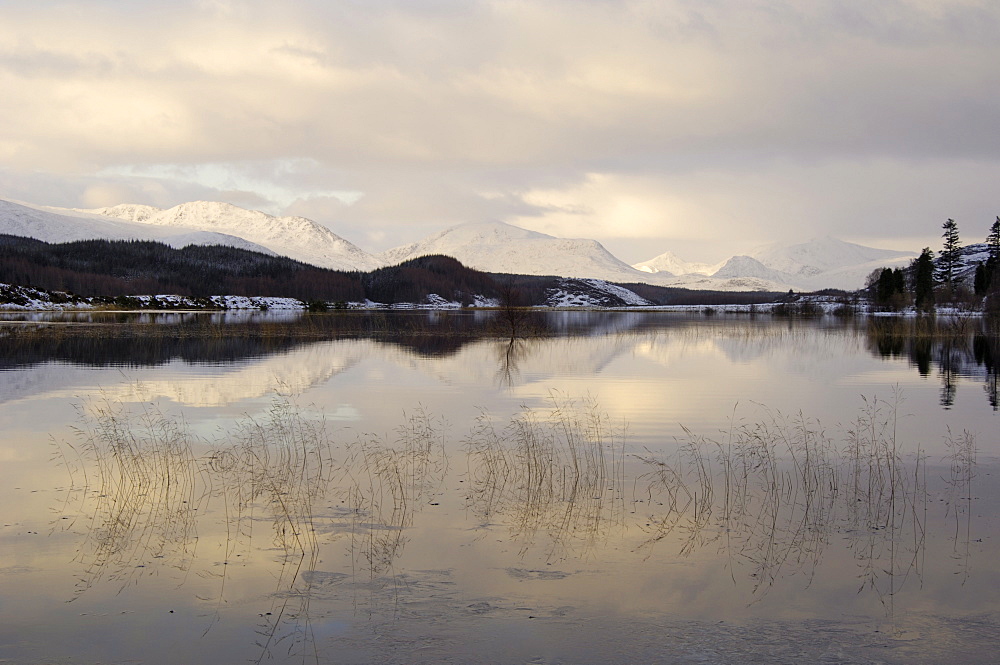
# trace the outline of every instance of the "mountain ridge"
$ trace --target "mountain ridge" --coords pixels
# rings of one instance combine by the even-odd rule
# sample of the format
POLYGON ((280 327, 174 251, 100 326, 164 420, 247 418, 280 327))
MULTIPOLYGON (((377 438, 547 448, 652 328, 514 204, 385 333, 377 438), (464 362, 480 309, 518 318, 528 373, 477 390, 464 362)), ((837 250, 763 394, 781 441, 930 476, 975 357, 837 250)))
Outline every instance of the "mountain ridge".
POLYGON ((268 248, 281 255, 322 267, 338 270, 371 270, 384 265, 380 260, 321 225, 304 217, 290 216, 277 217, 258 211, 244 209, 227 203, 202 201, 181 204, 165 210, 131 204, 82 211, 154 226, 189 227, 235 235, 268 248))
POLYGON ((916 253, 866 247, 826 236, 801 243, 772 243, 714 265, 685 262, 670 251, 631 266, 617 258, 597 240, 560 238, 497 221, 459 224, 415 242, 372 254, 310 219, 291 216, 279 217, 221 202, 194 201, 163 209, 141 204, 126 204, 94 209, 54 208, 0 200, 0 232, 54 242, 88 239, 146 239, 164 242, 172 246, 219 244, 291 258, 320 267, 348 271, 369 271, 425 255, 444 254, 484 272, 551 276, 707 290, 817 290, 825 288, 860 289, 871 270, 883 266, 895 267, 909 261, 916 253))

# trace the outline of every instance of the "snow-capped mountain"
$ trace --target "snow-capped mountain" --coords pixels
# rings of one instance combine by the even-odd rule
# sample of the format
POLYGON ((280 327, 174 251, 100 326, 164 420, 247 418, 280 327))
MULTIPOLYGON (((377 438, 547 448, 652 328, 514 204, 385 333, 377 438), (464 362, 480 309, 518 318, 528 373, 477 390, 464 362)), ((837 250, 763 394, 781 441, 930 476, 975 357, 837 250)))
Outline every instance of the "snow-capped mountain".
POLYGON ((868 265, 874 262, 882 263, 915 258, 915 253, 873 248, 843 241, 827 236, 804 243, 794 244, 772 244, 760 248, 749 255, 770 268, 786 273, 810 276, 854 266, 868 265))
POLYGON ((635 264, 632 267, 638 270, 649 273, 669 273, 675 275, 697 274, 702 275, 713 275, 723 264, 712 264, 689 262, 682 260, 672 252, 668 251, 649 260, 635 264))
POLYGON ((806 290, 829 288, 856 289, 863 286, 866 278, 874 269, 882 267, 902 267, 915 257, 916 253, 873 248, 843 241, 827 236, 803 243, 789 244, 772 244, 756 250, 749 255, 768 268, 787 275, 787 282, 799 289, 806 290))
POLYGON ((828 288, 855 289, 862 287, 869 272, 880 267, 901 267, 915 257, 915 253, 873 248, 846 242, 827 236, 803 243, 787 244, 772 244, 759 248, 747 255, 735 256, 716 266, 686 263, 669 252, 633 266, 656 275, 661 270, 671 272, 683 278, 670 283, 659 280, 659 284, 692 288, 720 288, 713 285, 718 279, 730 284, 746 284, 748 280, 758 288, 812 290, 828 288), (697 276, 710 276, 711 280, 693 279, 697 276))
POLYGON ((48 208, 0 200, 0 233, 33 238, 47 242, 59 243, 91 239, 124 240, 155 240, 177 248, 192 244, 199 245, 218 244, 271 254, 276 254, 267 248, 234 235, 180 226, 174 227, 152 227, 70 209, 48 208))
POLYGON ((145 205, 126 204, 93 210, 50 208, 0 200, 0 232, 56 242, 95 238, 157 240, 178 248, 188 244, 221 244, 288 257, 322 267, 353 271, 366 271, 425 255, 441 254, 453 257, 470 267, 489 272, 597 279, 622 283, 643 282, 663 286, 716 290, 813 290, 825 288, 859 289, 872 269, 906 265, 916 254, 871 248, 826 237, 804 243, 770 245, 715 265, 685 262, 669 251, 631 267, 611 254, 596 240, 560 238, 498 222, 469 223, 455 226, 423 240, 377 254, 368 253, 320 225, 302 217, 278 217, 217 202, 190 202, 165 210, 145 205))
POLYGON ((262 212, 244 209, 227 203, 198 201, 182 204, 166 210, 140 205, 123 205, 86 211, 80 211, 157 227, 182 227, 238 236, 285 256, 317 266, 339 270, 354 270, 369 271, 384 265, 382 261, 313 221, 300 217, 275 217, 262 212))
POLYGON ((380 256, 388 264, 395 264, 424 255, 443 254, 457 259, 468 267, 487 272, 534 275, 551 275, 563 277, 593 278, 619 282, 648 281, 649 276, 638 271, 615 257, 595 240, 559 238, 500 222, 463 223, 418 242, 388 250, 380 256))
POLYGON ((723 264, 712 276, 718 278, 752 278, 766 280, 780 284, 790 283, 790 274, 769 267, 753 257, 741 255, 732 257, 723 264))

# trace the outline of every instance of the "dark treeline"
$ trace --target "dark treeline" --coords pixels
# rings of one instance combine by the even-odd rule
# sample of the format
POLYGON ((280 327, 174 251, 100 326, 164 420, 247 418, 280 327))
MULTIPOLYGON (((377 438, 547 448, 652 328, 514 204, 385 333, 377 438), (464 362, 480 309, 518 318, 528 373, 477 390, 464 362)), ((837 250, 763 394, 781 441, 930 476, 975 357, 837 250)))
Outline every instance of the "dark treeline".
POLYGON ((416 303, 423 302, 429 294, 436 294, 446 299, 469 305, 473 304, 473 296, 478 295, 491 298, 498 297, 498 286, 493 276, 466 267, 454 258, 436 255, 416 258, 395 266, 377 269, 361 276, 365 296, 374 302, 393 303, 405 302, 416 303))
POLYGON ((367 273, 338 271, 316 267, 290 259, 224 246, 188 246, 178 250, 160 242, 91 240, 55 244, 18 236, 0 235, 0 282, 90 297, 107 297, 164 294, 198 297, 218 295, 290 297, 305 301, 346 302, 372 301, 381 303, 424 302, 430 293, 469 305, 475 296, 501 298, 501 283, 515 278, 522 285, 523 305, 545 304, 546 292, 557 284, 558 277, 497 276, 467 268, 451 256, 426 256, 367 273))
POLYGON ((154 241, 127 241, 87 240, 55 244, 22 237, 0 235, 0 282, 34 287, 50 291, 63 291, 86 297, 155 294, 167 294, 198 297, 215 295, 280 296, 309 300, 347 300, 364 299, 360 275, 317 268, 291 259, 223 246, 188 246, 179 250, 154 241))
POLYGON ((904 269, 878 268, 869 275, 864 290, 876 309, 897 311, 911 305, 919 311, 933 311, 936 303, 981 308, 992 314, 1000 314, 1000 215, 991 226, 985 242, 964 246, 960 240, 958 225, 954 219, 947 219, 942 226, 942 247, 937 256, 928 246, 904 269))

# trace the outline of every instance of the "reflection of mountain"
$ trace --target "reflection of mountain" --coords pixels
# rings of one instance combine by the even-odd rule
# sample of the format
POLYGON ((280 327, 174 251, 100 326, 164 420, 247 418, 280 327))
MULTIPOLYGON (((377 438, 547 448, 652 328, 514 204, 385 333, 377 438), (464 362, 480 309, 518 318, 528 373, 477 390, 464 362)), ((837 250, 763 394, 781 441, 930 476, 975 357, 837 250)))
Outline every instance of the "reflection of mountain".
MULTIPOLYGON (((293 348, 222 363, 210 372, 203 372, 189 362, 175 362, 175 371, 168 372, 165 378, 148 380, 139 375, 132 381, 102 388, 103 395, 124 402, 147 402, 162 398, 187 406, 216 407, 275 394, 299 394, 313 386, 321 384, 356 365, 363 358, 371 354, 369 341, 346 340, 341 342, 312 343, 293 348)), ((45 362, 32 367, 30 371, 8 372, 0 393, 0 402, 23 398, 30 395, 71 392, 89 384, 94 378, 84 370, 80 371, 56 362, 45 362)))
POLYGON ((353 367, 368 354, 366 348, 372 343, 363 341, 342 341, 312 344, 248 362, 236 363, 220 374, 206 375, 195 372, 189 377, 175 375, 165 380, 143 380, 133 384, 120 385, 115 389, 105 389, 105 395, 124 402, 133 401, 148 402, 163 398, 185 405, 203 407, 219 407, 245 400, 278 394, 297 395, 353 367))
MULTIPOLYGON (((852 371, 841 342, 817 330, 815 322, 796 322, 760 317, 754 320, 630 312, 578 313, 547 313, 545 332, 509 345, 480 313, 383 313, 340 319, 335 316, 258 326, 224 325, 215 336, 191 333, 195 328, 152 326, 153 334, 133 332, 114 338, 111 327, 77 335, 67 330, 9 334, 0 348, 0 371, 7 370, 0 386, 0 402, 94 386, 87 368, 127 367, 136 384, 119 388, 117 396, 128 401, 166 398, 187 405, 216 406, 273 394, 300 394, 365 361, 376 360, 407 368, 445 384, 457 386, 533 385, 554 377, 596 376, 617 359, 633 358, 670 372, 683 361, 700 363, 714 357, 732 366, 780 365, 784 371, 799 374, 826 372, 835 377, 852 371), (170 370, 146 381, 141 368, 170 365, 170 370)), ((948 407, 954 399, 957 378, 984 381, 989 403, 997 408, 997 366, 1000 353, 997 337, 971 322, 957 328, 922 321, 875 319, 851 336, 850 344, 865 344, 872 355, 905 359, 924 376, 937 372, 942 382, 941 404, 948 407)), ((829 329, 838 337, 843 325, 837 322, 829 329)))

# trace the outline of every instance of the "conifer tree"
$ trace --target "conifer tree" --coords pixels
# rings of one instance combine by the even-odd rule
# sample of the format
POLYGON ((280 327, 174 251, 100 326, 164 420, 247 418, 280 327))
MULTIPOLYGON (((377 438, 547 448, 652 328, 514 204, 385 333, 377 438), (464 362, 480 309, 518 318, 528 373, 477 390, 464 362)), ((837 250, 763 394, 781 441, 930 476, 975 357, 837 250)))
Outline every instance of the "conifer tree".
POLYGON ((914 291, 915 305, 918 310, 929 310, 933 308, 934 302, 934 277, 933 252, 928 248, 924 248, 918 258, 914 260, 913 268, 914 278, 914 291))
POLYGON ((992 225, 986 240, 989 253, 988 261, 991 261, 995 263, 1000 262, 1000 216, 997 216, 996 220, 992 225))
POLYGON ((959 266, 961 248, 957 224, 953 219, 949 219, 941 226, 945 232, 941 235, 944 239, 943 248, 939 259, 938 280, 953 288, 955 273, 959 266))
POLYGON ((978 266, 975 277, 975 295, 984 295, 992 286, 998 282, 997 278, 1000 273, 1000 215, 992 225, 986 240, 988 255, 986 262, 978 266))

